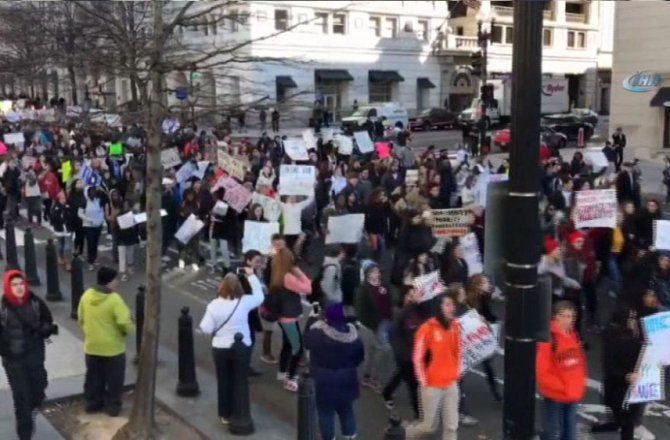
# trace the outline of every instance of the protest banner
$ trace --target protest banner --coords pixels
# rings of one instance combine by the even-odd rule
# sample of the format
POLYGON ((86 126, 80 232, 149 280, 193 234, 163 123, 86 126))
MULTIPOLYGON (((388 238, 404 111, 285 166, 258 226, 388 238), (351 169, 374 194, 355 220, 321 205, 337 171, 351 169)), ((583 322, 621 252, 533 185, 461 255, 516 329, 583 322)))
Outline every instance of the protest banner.
POLYGON ((183 183, 191 177, 196 169, 196 164, 190 161, 183 164, 175 174, 176 179, 179 183, 183 183))
POLYGON ((338 144, 338 153, 342 155, 351 155, 353 152, 353 141, 350 137, 338 134, 335 139, 338 144))
POLYGON ((314 166, 310 165, 280 165, 279 188, 279 195, 300 195, 309 196, 313 194, 316 177, 314 166))
POLYGON ((161 151, 161 163, 164 168, 167 169, 178 166, 182 163, 177 147, 174 147, 161 151))
POLYGON ((474 310, 470 310, 458 319, 460 325, 461 341, 461 374, 469 370, 478 364, 495 354, 498 347, 497 339, 490 328, 478 313, 474 310))
POLYGON ((237 212, 240 213, 245 209, 250 202, 252 198, 251 192, 241 185, 235 181, 235 186, 230 187, 226 189, 224 196, 224 201, 237 212))
POLYGON ((380 159, 385 159, 391 156, 391 150, 390 143, 388 142, 377 142, 373 145, 375 145, 375 149, 380 159))
POLYGON ((132 227, 136 224, 133 212, 131 211, 127 213, 117 217, 117 221, 120 229, 124 230, 132 227))
POLYGON ((483 273, 483 263, 481 258, 481 254, 479 250, 478 239, 474 233, 469 233, 459 239, 459 240, 463 253, 463 257, 468 265, 468 277, 478 274, 483 273))
POLYGON ((281 206, 278 201, 270 197, 254 192, 252 195, 252 204, 258 204, 263 207, 264 217, 267 220, 271 222, 277 222, 281 214, 281 206))
POLYGON ((470 226, 472 222, 472 212, 468 209, 438 209, 434 210, 431 210, 432 220, 432 232, 435 237, 459 237, 468 234, 470 231, 470 226))
POLYGON ((295 138, 288 138, 283 141, 284 148, 286 153, 292 160, 301 161, 309 160, 309 155, 307 149, 307 145, 303 139, 295 138))
POLYGON ((246 220, 244 224, 244 233, 242 241, 243 252, 246 252, 250 250, 256 250, 260 252, 264 255, 268 255, 272 247, 271 242, 271 237, 275 234, 279 234, 279 222, 274 222, 266 223, 246 220))
POLYGON ((367 131, 359 131, 352 133, 360 152, 364 154, 371 153, 375 150, 374 145, 367 131))
POLYGON ((217 150, 217 162, 218 166, 222 168, 227 173, 231 176, 239 180, 244 180, 246 173, 247 166, 246 166, 245 162, 235 158, 229 154, 222 150, 217 150))
POLYGON ((576 192, 575 206, 573 213, 573 220, 577 229, 598 227, 613 228, 616 226, 616 219, 618 211, 618 205, 616 197, 616 190, 604 189, 606 190, 596 190, 580 191, 576 192))
POLYGON ((344 243, 357 244, 361 241, 365 217, 365 214, 346 214, 348 215, 333 216, 329 217, 327 226, 328 232, 325 243, 327 244, 338 243, 344 243))
POLYGON ((22 132, 18 133, 7 133, 3 134, 4 142, 8 146, 13 144, 14 145, 20 148, 22 148, 24 144, 25 140, 24 134, 22 132))
POLYGON ((175 238, 180 242, 185 245, 204 227, 204 223, 200 220, 192 213, 184 222, 176 233, 175 238))
POLYGON ((655 220, 653 232, 654 232, 654 247, 658 250, 670 250, 670 220, 655 220))
POLYGON ((422 302, 430 300, 439 294, 444 292, 446 289, 440 278, 440 274, 438 270, 415 278, 414 277, 413 284, 417 290, 420 297, 420 302, 422 302))
MULTIPOLYGON (((302 139, 306 148, 307 149, 311 149, 316 150, 317 148, 317 139, 312 129, 308 129, 303 131, 302 135, 302 139)), ((295 159, 293 160, 297 160, 299 159, 295 159)))
POLYGON ((405 185, 408 186, 416 186, 418 183, 419 178, 419 174, 418 170, 412 169, 408 169, 407 171, 406 169, 405 181, 405 185))

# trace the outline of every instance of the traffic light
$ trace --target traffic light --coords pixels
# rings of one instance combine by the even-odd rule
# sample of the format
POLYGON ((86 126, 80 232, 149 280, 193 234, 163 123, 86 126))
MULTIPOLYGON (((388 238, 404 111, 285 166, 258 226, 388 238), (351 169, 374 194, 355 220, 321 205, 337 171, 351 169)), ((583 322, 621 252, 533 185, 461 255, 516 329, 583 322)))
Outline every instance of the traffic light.
POLYGON ((482 72, 483 61, 482 52, 478 51, 479 52, 472 53, 470 57, 471 74, 474 76, 481 76, 482 72))

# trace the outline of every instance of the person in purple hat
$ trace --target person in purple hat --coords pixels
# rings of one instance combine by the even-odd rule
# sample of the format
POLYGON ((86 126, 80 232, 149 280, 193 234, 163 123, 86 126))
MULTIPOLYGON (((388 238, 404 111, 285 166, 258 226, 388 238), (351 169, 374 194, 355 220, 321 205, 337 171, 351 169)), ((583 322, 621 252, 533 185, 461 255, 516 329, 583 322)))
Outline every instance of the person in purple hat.
POLYGON ((310 371, 315 382, 316 392, 316 404, 318 412, 321 435, 324 440, 336 439, 335 416, 339 417, 343 437, 350 440, 356 437, 357 427, 352 403, 359 397, 359 387, 357 369, 364 359, 364 349, 356 327, 346 321, 343 304, 334 304, 327 307, 324 314, 325 320, 319 320, 312 324, 306 332, 304 338, 305 346, 310 352, 310 371))

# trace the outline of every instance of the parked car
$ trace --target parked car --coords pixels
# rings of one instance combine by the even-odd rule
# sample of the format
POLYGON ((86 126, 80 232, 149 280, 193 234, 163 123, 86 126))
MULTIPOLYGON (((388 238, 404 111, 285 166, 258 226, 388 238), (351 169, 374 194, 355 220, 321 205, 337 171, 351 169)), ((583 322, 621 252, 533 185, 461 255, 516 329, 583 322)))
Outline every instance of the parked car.
POLYGON ((411 130, 421 130, 428 131, 432 129, 450 128, 457 124, 457 114, 443 108, 432 108, 424 110, 418 115, 409 119, 409 125, 411 130))
POLYGON ((592 110, 584 108, 585 109, 573 109, 572 112, 574 114, 578 117, 583 121, 592 124, 594 127, 597 126, 599 119, 598 113, 592 110))
MULTIPOLYGON (((558 132, 549 127, 541 127, 541 142, 547 145, 548 148, 555 151, 566 147, 567 145, 568 139, 566 135, 558 132)), ((496 131, 493 138, 494 146, 498 147, 501 151, 508 151, 511 138, 511 131, 509 127, 496 131)))
POLYGON ((567 136, 568 140, 577 140, 580 128, 584 130, 584 137, 585 141, 592 137, 594 133, 594 127, 591 123, 585 122, 577 116, 573 114, 560 114, 556 115, 551 115, 547 116, 542 119, 542 125, 567 136))

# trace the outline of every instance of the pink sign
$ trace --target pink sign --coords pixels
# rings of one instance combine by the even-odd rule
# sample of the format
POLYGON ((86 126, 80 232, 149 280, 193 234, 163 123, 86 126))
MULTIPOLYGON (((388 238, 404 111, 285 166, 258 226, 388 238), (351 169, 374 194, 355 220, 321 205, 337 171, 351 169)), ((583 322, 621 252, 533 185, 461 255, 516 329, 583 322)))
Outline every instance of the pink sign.
POLYGON ((378 142, 376 143, 375 144, 375 148, 378 155, 380 159, 385 159, 389 157, 390 157, 391 153, 390 154, 391 149, 390 144, 387 142, 378 142))

